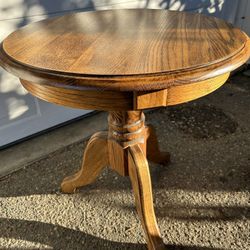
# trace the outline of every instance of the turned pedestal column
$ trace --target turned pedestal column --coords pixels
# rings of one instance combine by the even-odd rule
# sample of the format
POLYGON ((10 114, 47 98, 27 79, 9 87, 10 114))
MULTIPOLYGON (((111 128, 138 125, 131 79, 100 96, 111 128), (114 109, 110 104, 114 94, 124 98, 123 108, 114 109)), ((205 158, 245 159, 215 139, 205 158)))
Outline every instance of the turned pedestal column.
POLYGON ((147 240, 148 245, 150 249, 164 249, 164 245, 158 228, 154 212, 150 174, 147 159, 147 157, 154 162, 167 164, 170 158, 169 153, 164 152, 160 152, 155 132, 152 126, 145 126, 145 117, 142 111, 123 111, 119 112, 109 112, 108 122, 109 126, 108 132, 99 132, 93 135, 89 141, 85 150, 82 166, 79 172, 72 176, 65 178, 61 186, 63 192, 68 193, 74 192, 76 188, 89 184, 94 181, 104 167, 108 166, 123 176, 129 176, 133 187, 137 210, 143 226, 147 240))

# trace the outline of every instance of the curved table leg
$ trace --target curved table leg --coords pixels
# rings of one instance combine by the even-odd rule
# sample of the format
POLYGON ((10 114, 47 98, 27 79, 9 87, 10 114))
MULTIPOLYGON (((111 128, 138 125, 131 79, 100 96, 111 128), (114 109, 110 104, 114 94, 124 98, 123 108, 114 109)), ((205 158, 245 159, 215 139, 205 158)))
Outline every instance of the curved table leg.
POLYGON ((108 132, 98 132, 93 135, 90 139, 88 143, 84 153, 82 166, 80 170, 75 174, 64 179, 61 185, 62 192, 67 193, 72 193, 79 187, 87 185, 93 182, 97 177, 100 174, 101 170, 109 164, 108 159, 107 133, 108 132))
POLYGON ((170 153, 168 152, 164 152, 160 151, 158 142, 154 127, 151 125, 149 125, 145 128, 147 128, 147 133, 148 137, 147 142, 147 156, 148 160, 153 162, 159 164, 167 165, 170 161, 170 153))
POLYGON ((159 231, 154 211, 152 194, 151 181, 148 165, 147 161, 139 145, 136 145, 129 147, 128 154, 128 170, 134 192, 137 209, 140 218, 147 238, 148 249, 153 250, 161 250, 165 249, 165 247, 159 231))

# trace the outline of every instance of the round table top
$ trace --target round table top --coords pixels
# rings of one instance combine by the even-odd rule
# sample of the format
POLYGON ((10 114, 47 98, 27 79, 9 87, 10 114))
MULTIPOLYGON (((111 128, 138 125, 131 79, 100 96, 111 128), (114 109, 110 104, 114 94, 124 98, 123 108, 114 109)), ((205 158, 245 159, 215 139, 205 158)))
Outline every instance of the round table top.
POLYGON ((0 52, 0 64, 9 71, 20 78, 42 84, 44 83, 51 84, 55 83, 71 88, 90 88, 125 91, 138 90, 150 90, 167 88, 174 84, 184 84, 210 78, 230 71, 244 63, 250 56, 250 44, 248 36, 237 28, 226 22, 217 18, 194 13, 149 9, 125 9, 123 10, 112 10, 76 13, 32 23, 12 33, 2 42, 0 52))

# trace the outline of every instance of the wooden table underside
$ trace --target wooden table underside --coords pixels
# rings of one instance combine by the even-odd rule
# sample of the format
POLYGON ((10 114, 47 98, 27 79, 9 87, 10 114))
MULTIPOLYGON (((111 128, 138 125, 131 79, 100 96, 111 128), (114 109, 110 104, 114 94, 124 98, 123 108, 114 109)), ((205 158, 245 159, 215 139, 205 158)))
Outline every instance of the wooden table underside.
POLYGON ((229 73, 226 73, 210 79, 188 84, 170 87, 165 89, 146 91, 111 91, 89 90, 68 89, 54 86, 37 84, 35 83, 20 79, 21 83, 29 92, 43 100, 53 103, 70 107, 84 109, 91 109, 108 111, 113 110, 123 111, 130 110, 140 110, 148 108, 161 107, 179 104, 185 102, 193 100, 208 94, 214 91, 224 84, 229 77, 229 73))

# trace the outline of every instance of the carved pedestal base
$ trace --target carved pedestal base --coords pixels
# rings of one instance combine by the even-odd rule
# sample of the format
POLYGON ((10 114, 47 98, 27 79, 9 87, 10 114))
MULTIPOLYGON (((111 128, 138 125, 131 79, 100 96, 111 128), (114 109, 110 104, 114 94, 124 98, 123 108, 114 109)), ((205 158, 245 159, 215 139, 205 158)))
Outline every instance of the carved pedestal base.
POLYGON ((160 234, 156 220, 154 211, 151 185, 151 181, 147 159, 157 163, 164 164, 168 163, 170 159, 169 153, 164 152, 160 152, 155 132, 152 126, 145 126, 144 121, 144 114, 140 111, 129 111, 125 112, 109 112, 109 131, 96 133, 91 138, 88 143, 84 154, 82 166, 79 172, 72 176, 65 178, 61 185, 62 191, 66 193, 73 193, 79 187, 92 183, 97 177, 104 167, 109 166, 121 175, 130 177, 134 193, 137 210, 142 223, 147 240, 148 248, 153 250, 157 249, 165 249, 163 241, 160 234))

